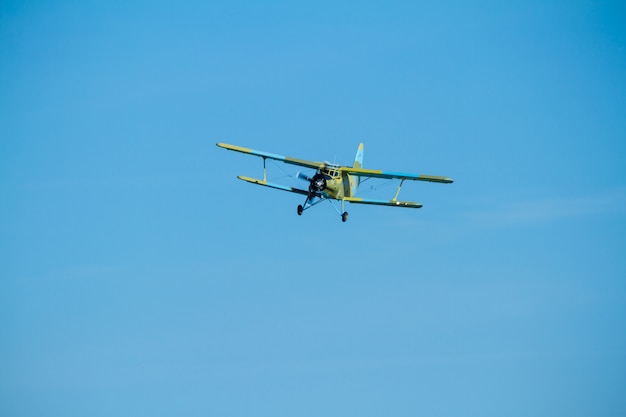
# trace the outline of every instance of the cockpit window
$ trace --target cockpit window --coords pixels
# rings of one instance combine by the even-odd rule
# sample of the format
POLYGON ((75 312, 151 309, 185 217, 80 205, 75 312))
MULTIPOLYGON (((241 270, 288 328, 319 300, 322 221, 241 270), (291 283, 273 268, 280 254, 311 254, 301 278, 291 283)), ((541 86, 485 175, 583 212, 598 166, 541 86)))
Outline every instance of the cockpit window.
POLYGON ((336 170, 332 169, 332 170, 327 168, 322 170, 323 174, 327 175, 327 179, 335 178, 339 176, 339 172, 336 170))

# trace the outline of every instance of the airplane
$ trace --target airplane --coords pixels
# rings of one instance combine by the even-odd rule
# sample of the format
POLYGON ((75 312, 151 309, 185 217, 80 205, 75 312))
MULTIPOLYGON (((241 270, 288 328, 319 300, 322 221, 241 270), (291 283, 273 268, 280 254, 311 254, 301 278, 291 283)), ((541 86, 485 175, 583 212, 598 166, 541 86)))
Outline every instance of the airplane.
POLYGON ((390 171, 363 169, 364 144, 360 142, 353 166, 342 166, 324 162, 309 161, 224 143, 216 143, 218 147, 263 158, 263 179, 258 179, 245 176, 237 176, 242 180, 250 183, 299 194, 306 196, 305 203, 297 206, 297 214, 302 215, 304 211, 326 200, 337 200, 341 202, 341 212, 333 205, 340 216, 342 221, 346 222, 348 218, 348 213, 345 209, 345 202, 396 207, 415 208, 421 208, 422 204, 416 202, 400 201, 398 197, 404 181, 409 180, 422 181, 448 184, 453 182, 453 178, 429 175, 420 175, 390 171), (309 183, 307 190, 270 182, 267 181, 266 159, 274 160, 315 170, 315 174, 311 176, 298 172, 296 177, 309 183), (390 200, 378 200, 361 198, 356 196, 361 178, 399 179, 400 183, 394 197, 390 200))

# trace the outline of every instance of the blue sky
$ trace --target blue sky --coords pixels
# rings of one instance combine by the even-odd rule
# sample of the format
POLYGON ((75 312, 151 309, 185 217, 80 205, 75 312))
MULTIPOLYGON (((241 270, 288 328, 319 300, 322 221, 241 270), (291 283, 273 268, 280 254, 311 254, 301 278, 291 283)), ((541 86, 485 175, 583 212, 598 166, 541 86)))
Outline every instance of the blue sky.
MULTIPOLYGON (((624 6, 618 2, 321 2, 32 2, 3 2, 0 15, 0 414, 15 416, 172 416, 466 415, 611 416, 626 415, 626 280, 626 27, 624 6), (365 143, 365 167, 450 176, 455 184, 405 184, 401 197, 425 204, 420 211, 349 205, 350 219, 345 225, 326 204, 296 216, 299 196, 242 183, 235 175, 262 176, 261 160, 216 148, 215 142, 232 143, 296 157, 350 164, 360 141, 365 143)), ((270 177, 290 184, 293 167, 270 165, 270 177)))

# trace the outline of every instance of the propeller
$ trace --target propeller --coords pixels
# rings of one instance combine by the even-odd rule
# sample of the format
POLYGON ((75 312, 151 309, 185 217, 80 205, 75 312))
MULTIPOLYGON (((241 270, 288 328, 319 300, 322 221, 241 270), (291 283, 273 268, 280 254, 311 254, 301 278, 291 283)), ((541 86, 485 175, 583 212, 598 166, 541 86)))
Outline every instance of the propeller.
POLYGON ((307 176, 308 175, 299 172, 295 175, 299 179, 304 180, 309 182, 309 193, 312 194, 322 192, 326 188, 327 182, 325 176, 321 172, 317 172, 312 178, 307 176))

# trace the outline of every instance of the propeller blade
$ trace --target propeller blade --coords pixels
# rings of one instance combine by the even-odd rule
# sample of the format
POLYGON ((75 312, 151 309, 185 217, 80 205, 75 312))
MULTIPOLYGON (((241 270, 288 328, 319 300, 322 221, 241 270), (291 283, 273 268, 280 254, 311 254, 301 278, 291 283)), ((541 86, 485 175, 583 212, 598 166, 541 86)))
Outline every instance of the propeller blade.
POLYGON ((311 179, 306 175, 301 172, 298 172, 296 175, 297 178, 302 180, 309 181, 310 183, 311 179))

